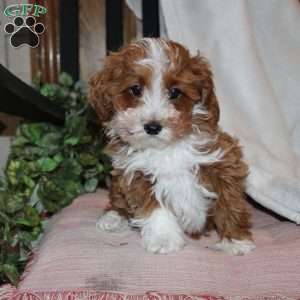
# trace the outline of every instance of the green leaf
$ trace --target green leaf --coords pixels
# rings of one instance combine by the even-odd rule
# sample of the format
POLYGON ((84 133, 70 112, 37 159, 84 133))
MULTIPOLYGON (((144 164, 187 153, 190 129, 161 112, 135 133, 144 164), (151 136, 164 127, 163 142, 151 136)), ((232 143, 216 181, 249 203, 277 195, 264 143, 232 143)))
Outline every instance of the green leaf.
POLYGON ((0 211, 5 211, 6 209, 6 203, 5 205, 7 197, 7 192, 5 191, 0 190, 0 211))
POLYGON ((41 224, 38 225, 40 226, 36 226, 36 227, 24 230, 20 230, 18 233, 19 240, 23 243, 27 245, 30 245, 32 241, 34 241, 39 234, 40 234, 41 230, 41 224))
MULTIPOLYGON (((62 173, 55 176, 56 177, 48 178, 44 178, 41 182, 40 187, 38 191, 38 195, 40 198, 46 210, 50 212, 55 212, 61 208, 71 203, 72 200, 78 195, 83 192, 83 188, 81 182, 77 178, 72 179, 72 176, 63 176, 66 174, 62 173)), ((72 170, 68 170, 68 172, 72 172, 72 170)))
POLYGON ((3 233, 3 240, 6 241, 10 242, 12 238, 11 235, 10 227, 8 223, 5 223, 3 233))
POLYGON ((91 143, 93 139, 92 135, 86 135, 82 136, 80 140, 80 144, 84 144, 91 143))
POLYGON ((28 143, 29 141, 26 137, 22 136, 16 136, 12 141, 12 146, 16 147, 17 146, 22 146, 28 143))
POLYGON ((36 209, 30 206, 26 206, 25 211, 25 217, 26 219, 32 227, 37 226, 40 222, 41 220, 39 215, 36 209))
POLYGON ((37 193, 39 186, 39 184, 37 184, 34 189, 31 195, 28 203, 31 207, 35 207, 38 203, 40 200, 37 193))
POLYGON ((41 169, 42 172, 50 172, 56 169, 59 164, 62 161, 58 159, 57 160, 58 156, 56 159, 48 158, 50 157, 46 157, 42 158, 37 161, 40 169, 41 169))
POLYGON ((21 132, 23 133, 24 137, 28 139, 31 143, 36 144, 41 138, 44 132, 44 125, 39 123, 33 123, 31 124, 23 124, 21 128, 21 132))
POLYGON ((21 262, 23 261, 24 263, 28 258, 30 253, 31 252, 26 249, 22 247, 20 247, 19 258, 18 260, 21 262))
POLYGON ((102 173, 105 169, 103 165, 101 164, 97 164, 97 171, 100 173, 102 173))
POLYGON ((35 160, 33 161, 31 161, 27 163, 28 176, 30 176, 30 177, 35 179, 37 177, 41 176, 42 173, 39 165, 37 161, 35 160))
POLYGON ((65 159, 62 163, 60 173, 61 171, 62 178, 65 180, 70 180, 68 179, 74 180, 78 180, 82 172, 82 167, 79 162, 75 159, 69 158, 70 159, 65 159))
POLYGON ((59 79, 59 83, 64 86, 68 86, 68 87, 72 85, 73 84, 73 80, 71 76, 68 74, 64 72, 60 74, 59 79))
POLYGON ((7 187, 7 183, 6 179, 2 176, 0 176, 0 191, 4 191, 7 187))
POLYGON ((46 134, 38 141, 38 145, 42 146, 43 147, 51 147, 55 146, 57 148, 60 144, 62 137, 63 137, 62 132, 56 131, 54 132, 50 132, 46 134))
POLYGON ((36 209, 30 206, 26 206, 24 212, 24 217, 16 220, 16 223, 19 224, 31 227, 37 226, 40 222, 41 220, 38 213, 36 209))
POLYGON ((80 139, 80 137, 69 137, 68 139, 67 137, 64 141, 64 144, 67 145, 71 145, 73 146, 78 144, 80 139))
POLYGON ((98 173, 97 168, 91 168, 86 170, 85 169, 83 176, 86 179, 93 178, 91 177, 96 177, 98 173))
POLYGON ((24 184, 30 188, 31 189, 33 189, 35 185, 35 181, 28 176, 25 176, 21 179, 23 179, 24 184))
POLYGON ((14 265, 4 264, 2 267, 3 272, 7 277, 10 281, 11 282, 16 286, 19 280, 19 274, 17 269, 14 265))
POLYGON ((87 129, 86 130, 87 121, 86 116, 68 115, 66 118, 66 123, 65 125, 67 129, 67 133, 64 139, 64 143, 67 144, 73 145, 77 145, 81 139, 85 134, 87 129))
POLYGON ((63 107, 68 109, 71 105, 71 102, 70 91, 69 87, 65 86, 59 86, 61 87, 57 90, 56 97, 55 101, 63 107), (66 102, 66 99, 68 99, 68 102, 66 102))
POLYGON ((7 214, 6 214, 0 210, 0 224, 11 223, 12 223, 12 221, 7 214))
POLYGON ((98 183, 98 179, 96 178, 91 178, 87 180, 84 185, 84 188, 86 192, 94 192, 96 190, 98 183))
POLYGON ((81 93, 82 94, 86 94, 87 92, 87 84, 83 81, 77 81, 74 86, 74 90, 77 92, 81 93))
POLYGON ((22 169, 21 161, 11 160, 10 162, 9 160, 6 171, 8 181, 13 185, 16 185, 18 182, 18 174, 20 170, 21 169, 22 169))
POLYGON ((66 198, 68 202, 67 205, 71 203, 71 199, 72 200, 77 196, 84 192, 84 189, 81 183, 81 182, 70 180, 65 183, 66 189, 66 198))
POLYGON ((53 160, 59 164, 60 163, 64 160, 64 158, 62 154, 60 153, 56 154, 53 158, 53 160))
POLYGON ((6 211, 8 214, 12 214, 17 212, 23 208, 24 206, 24 200, 21 194, 19 193, 15 193, 8 191, 7 191, 4 196, 6 200, 6 211))
POLYGON ((97 164, 98 162, 98 158, 93 155, 94 154, 88 153, 80 153, 79 158, 79 160, 80 164, 86 167, 87 166, 93 166, 97 164))
POLYGON ((27 147, 20 146, 22 147, 13 147, 12 151, 12 156, 13 160, 15 158, 27 160, 34 160, 39 158, 45 156, 49 155, 51 150, 50 148, 43 148, 35 146, 27 145, 25 146, 27 147))
POLYGON ((40 92, 41 94, 46 97, 52 98, 56 95, 58 87, 58 86, 51 84, 45 84, 41 87, 40 92))

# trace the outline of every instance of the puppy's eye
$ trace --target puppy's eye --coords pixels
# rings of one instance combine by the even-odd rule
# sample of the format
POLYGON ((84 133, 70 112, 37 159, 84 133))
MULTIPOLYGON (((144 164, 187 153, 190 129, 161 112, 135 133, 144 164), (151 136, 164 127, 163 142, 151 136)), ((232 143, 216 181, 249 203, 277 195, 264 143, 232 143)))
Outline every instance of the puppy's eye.
POLYGON ((140 97, 142 94, 142 86, 138 85, 135 85, 131 87, 130 86, 129 90, 132 95, 136 97, 140 97))
POLYGON ((176 99, 182 95, 182 91, 180 89, 176 88, 171 88, 169 91, 169 99, 176 99))

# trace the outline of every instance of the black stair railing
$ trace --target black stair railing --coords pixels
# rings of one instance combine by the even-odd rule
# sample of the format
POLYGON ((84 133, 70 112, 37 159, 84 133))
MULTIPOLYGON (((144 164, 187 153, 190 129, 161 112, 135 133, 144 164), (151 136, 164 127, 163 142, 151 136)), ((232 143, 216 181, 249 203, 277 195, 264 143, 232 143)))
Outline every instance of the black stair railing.
POLYGON ((62 124, 64 120, 64 111, 54 104, 47 98, 43 96, 36 90, 21 80, 10 72, 3 66, 0 63, 0 111, 17 116, 23 117, 33 121, 47 121, 56 124, 62 124))
MULTIPOLYGON (((64 119, 64 112, 50 101, 30 86, 25 83, 7 70, 4 66, 0 65, 0 111, 25 118, 34 121, 46 121, 58 124, 62 124, 64 119)), ((79 69, 79 7, 78 0, 70 0, 66 1, 60 1, 59 14, 60 34, 59 38, 60 44, 60 70, 67 72, 76 80, 80 78, 79 69)), ((106 0, 106 42, 107 54, 111 51, 117 51, 123 44, 123 10, 124 0, 106 0)), ((160 33, 159 28, 159 0, 142 0, 143 30, 144 37, 159 37, 160 33)))
POLYGON ((159 14, 159 1, 157 0, 143 0, 142 2, 142 6, 143 26, 143 36, 146 37, 159 37, 160 35, 159 14))
POLYGON ((59 21, 60 35, 59 39, 60 43, 60 67, 61 71, 67 72, 72 76, 74 80, 79 80, 79 21, 78 0, 69 0, 65 1, 59 1, 59 21))

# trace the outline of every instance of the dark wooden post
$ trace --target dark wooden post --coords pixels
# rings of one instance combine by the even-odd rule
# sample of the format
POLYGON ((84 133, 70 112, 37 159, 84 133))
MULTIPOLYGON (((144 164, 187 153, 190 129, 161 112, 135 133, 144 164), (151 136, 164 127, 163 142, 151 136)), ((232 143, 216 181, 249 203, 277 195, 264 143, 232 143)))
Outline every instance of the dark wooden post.
POLYGON ((146 37, 158 37, 160 36, 159 19, 159 1, 157 0, 143 0, 142 2, 142 6, 143 26, 143 36, 146 37))
POLYGON ((61 71, 67 72, 72 76, 74 80, 79 80, 79 37, 78 4, 78 0, 68 0, 66 1, 60 1, 60 6, 59 10, 60 14, 60 57, 61 71))
POLYGON ((122 48, 123 42, 123 5, 122 0, 106 0, 106 38, 107 54, 111 51, 116 51, 120 49, 121 46, 122 48))

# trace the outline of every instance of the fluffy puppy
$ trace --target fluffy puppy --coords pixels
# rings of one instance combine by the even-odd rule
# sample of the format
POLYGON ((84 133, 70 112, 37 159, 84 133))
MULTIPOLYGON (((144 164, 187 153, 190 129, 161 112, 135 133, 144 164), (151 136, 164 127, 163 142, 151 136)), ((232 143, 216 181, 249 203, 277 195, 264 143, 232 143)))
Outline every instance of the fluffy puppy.
POLYGON ((113 168, 110 192, 111 207, 99 220, 96 226, 107 231, 122 231, 128 224, 141 228, 142 244, 148 251, 156 253, 167 253, 180 250, 185 244, 185 233, 191 235, 202 233, 214 225, 221 239, 213 248, 234 255, 242 255, 254 249, 250 231, 249 213, 246 208, 244 198, 245 179, 249 170, 242 159, 242 152, 237 140, 218 128, 219 108, 214 89, 212 74, 208 61, 200 55, 192 56, 186 48, 175 42, 162 39, 151 39, 147 38, 131 44, 106 58, 102 71, 94 75, 90 81, 90 101, 106 131, 109 141, 108 149, 112 159, 113 168))

